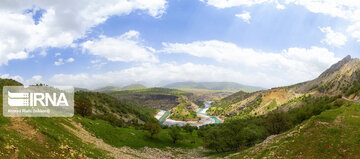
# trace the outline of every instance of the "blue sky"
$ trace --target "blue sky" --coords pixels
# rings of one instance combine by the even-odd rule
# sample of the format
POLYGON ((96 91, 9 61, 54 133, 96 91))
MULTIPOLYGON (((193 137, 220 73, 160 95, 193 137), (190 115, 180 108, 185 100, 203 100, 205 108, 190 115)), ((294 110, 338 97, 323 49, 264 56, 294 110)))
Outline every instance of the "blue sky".
POLYGON ((141 83, 151 86, 160 86, 169 82, 186 81, 228 81, 270 88, 309 80, 314 78, 331 65, 347 55, 359 58, 360 21, 354 13, 360 9, 358 2, 328 4, 324 2, 297 0, 286 2, 274 0, 257 1, 253 0, 210 0, 206 1, 188 0, 155 0, 150 2, 132 1, 111 1, 107 2, 79 1, 75 3, 55 1, 48 3, 42 1, 26 2, 1 2, 0 18, 3 18, 0 36, 0 77, 16 79, 26 84, 42 82, 57 85, 72 85, 80 87, 95 88, 109 85, 122 86, 133 83, 141 83))

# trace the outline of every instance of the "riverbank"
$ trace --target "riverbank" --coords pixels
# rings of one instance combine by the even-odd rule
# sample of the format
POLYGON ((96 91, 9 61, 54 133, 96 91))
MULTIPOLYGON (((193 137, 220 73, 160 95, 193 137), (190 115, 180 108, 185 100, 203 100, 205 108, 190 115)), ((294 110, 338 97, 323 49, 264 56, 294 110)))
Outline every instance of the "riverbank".
POLYGON ((155 118, 159 120, 159 122, 163 125, 173 126, 174 125, 183 126, 187 124, 191 125, 192 126, 201 126, 209 124, 217 124, 222 122, 217 118, 213 116, 207 114, 206 112, 211 106, 211 102, 208 102, 208 101, 204 103, 205 105, 205 107, 200 109, 201 110, 197 111, 197 115, 201 118, 199 121, 179 121, 171 119, 167 119, 167 118, 170 114, 170 111, 160 110, 159 111, 156 115, 155 118))

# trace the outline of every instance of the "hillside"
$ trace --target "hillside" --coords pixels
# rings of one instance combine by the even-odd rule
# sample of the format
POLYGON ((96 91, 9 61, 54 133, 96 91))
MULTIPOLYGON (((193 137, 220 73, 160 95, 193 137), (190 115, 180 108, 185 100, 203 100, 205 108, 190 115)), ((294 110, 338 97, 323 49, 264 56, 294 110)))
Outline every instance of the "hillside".
MULTIPOLYGON (((175 156, 191 154, 189 150, 200 146, 202 142, 198 136, 181 129, 178 131, 185 139, 174 144, 169 135, 169 129, 164 129, 155 137, 149 137, 148 133, 143 129, 143 125, 135 123, 131 120, 126 122, 124 118, 132 117, 132 119, 139 119, 145 122, 151 122, 153 114, 149 115, 143 110, 138 109, 125 104, 108 95, 95 92, 84 92, 80 91, 75 94, 75 103, 80 100, 88 100, 92 105, 93 110, 90 116, 83 117, 76 111, 74 117, 66 118, 42 118, 38 117, 28 118, 7 118, 0 115, 0 158, 149 158, 153 159, 158 158, 175 158, 175 156), (119 123, 119 120, 124 120, 125 123, 119 123)), ((22 84, 13 80, 7 79, 0 79, 0 92, 4 86, 21 86, 22 84)), ((2 95, 1 93, 0 106, 2 112, 2 95)))
POLYGON ((345 106, 336 109, 325 111, 319 115, 315 116, 292 129, 281 134, 268 137, 265 141, 246 150, 228 156, 227 158, 360 158, 360 134, 358 130, 360 129, 360 104, 348 102, 345 106))
POLYGON ((233 82, 178 82, 174 83, 168 84, 162 87, 168 88, 181 89, 179 90, 188 89, 197 89, 225 91, 239 91, 252 92, 264 89, 264 88, 257 87, 244 85, 233 82))
POLYGON ((120 101, 113 97, 103 93, 95 92, 90 92, 80 91, 75 93, 75 99, 84 99, 88 101, 92 104, 93 108, 92 110, 92 114, 99 115, 113 114, 124 122, 135 122, 141 124, 149 120, 155 120, 151 118, 154 115, 150 112, 154 112, 153 111, 145 109, 141 109, 131 106, 120 101))
POLYGON ((126 103, 142 108, 161 109, 168 110, 178 105, 179 103, 178 98, 182 95, 190 95, 190 93, 174 89, 162 88, 146 88, 148 89, 130 90, 124 90, 120 91, 110 92, 108 94, 126 103))
POLYGON ((349 55, 329 68, 317 78, 313 80, 285 87, 273 88, 269 90, 263 90, 251 93, 241 92, 236 93, 228 97, 214 103, 214 106, 207 111, 213 115, 223 118, 233 116, 242 118, 264 114, 271 111, 279 108, 287 110, 298 105, 304 97, 309 95, 320 96, 324 96, 331 95, 329 96, 342 95, 354 99, 359 99, 360 91, 359 93, 360 83, 360 59, 352 59, 349 55))

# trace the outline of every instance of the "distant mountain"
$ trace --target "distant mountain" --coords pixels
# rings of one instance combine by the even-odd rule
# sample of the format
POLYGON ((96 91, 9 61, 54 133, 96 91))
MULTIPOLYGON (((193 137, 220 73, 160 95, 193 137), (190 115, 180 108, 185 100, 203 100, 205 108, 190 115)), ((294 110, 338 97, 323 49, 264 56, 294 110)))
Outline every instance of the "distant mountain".
POLYGON ((113 86, 107 86, 105 87, 104 87, 93 90, 95 92, 107 92, 118 91, 122 90, 120 88, 113 86))
POLYGON ((75 92, 80 91, 84 91, 88 92, 92 90, 90 90, 85 88, 75 87, 74 90, 75 92))
POLYGON ((113 86, 108 86, 100 88, 93 90, 95 92, 105 92, 105 93, 118 91, 129 90, 134 90, 143 89, 147 88, 147 87, 141 84, 130 84, 132 85, 128 85, 121 88, 113 86))
POLYGON ((147 87, 141 84, 133 84, 120 88, 123 90, 134 90, 143 89, 147 88, 147 87))
POLYGON ((238 83, 232 82, 178 82, 169 84, 162 86, 166 88, 183 89, 202 89, 213 90, 232 91, 239 91, 252 92, 264 89, 265 88, 251 86, 243 85, 238 83))

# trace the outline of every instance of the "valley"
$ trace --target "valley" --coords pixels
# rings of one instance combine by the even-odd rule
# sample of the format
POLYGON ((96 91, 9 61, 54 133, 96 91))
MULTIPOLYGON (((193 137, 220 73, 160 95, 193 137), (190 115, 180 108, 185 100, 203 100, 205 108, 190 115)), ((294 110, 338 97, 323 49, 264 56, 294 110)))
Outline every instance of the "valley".
POLYGON ((210 107, 211 109, 211 102, 209 101, 205 101, 207 102, 204 102, 205 107, 198 110, 196 113, 200 118, 198 121, 179 121, 170 119, 166 119, 170 116, 171 116, 170 111, 160 110, 159 111, 156 115, 155 118, 159 120, 159 121, 162 125, 173 126, 177 125, 178 126, 183 126, 187 125, 199 127, 204 125, 211 124, 218 124, 222 122, 217 118, 213 116, 207 114, 206 112, 210 107))
MULTIPOLYGON (((196 89, 146 88, 136 85, 131 90, 120 90, 109 87, 98 92, 83 89, 79 89, 75 94, 75 116, 70 118, 12 118, 0 117, 0 155, 9 158, 27 158, 34 155, 43 158, 182 158, 293 158, 319 158, 319 156, 352 158, 358 156, 360 144, 358 129, 360 106, 359 102, 360 92, 360 60, 346 57, 332 66, 316 79, 294 85, 250 92, 240 91, 236 92, 196 89), (225 92, 230 93, 224 97, 225 92)), ((19 82, 9 79, 0 79, 1 90, 3 86, 22 86, 19 82)), ((2 105, 2 95, 0 99, 2 105)))

